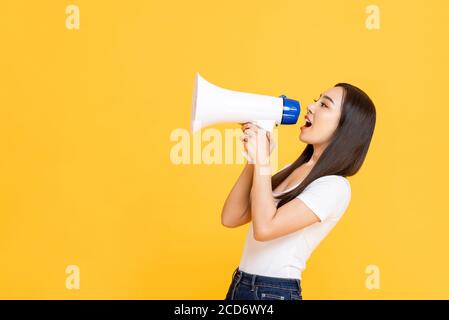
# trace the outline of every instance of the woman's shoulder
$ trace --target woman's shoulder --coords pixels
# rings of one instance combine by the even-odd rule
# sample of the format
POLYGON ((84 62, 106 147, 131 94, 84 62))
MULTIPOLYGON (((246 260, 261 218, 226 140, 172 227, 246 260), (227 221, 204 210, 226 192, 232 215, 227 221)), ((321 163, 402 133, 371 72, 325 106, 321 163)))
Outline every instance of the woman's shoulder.
POLYGON ((311 182, 307 187, 309 187, 312 189, 316 188, 319 189, 326 190, 333 193, 350 198, 351 196, 351 186, 349 181, 346 176, 336 175, 326 175, 318 178, 311 182))
POLYGON ((317 181, 322 181, 339 183, 349 185, 350 187, 350 183, 347 177, 339 175, 324 175, 314 180, 314 182, 317 181))

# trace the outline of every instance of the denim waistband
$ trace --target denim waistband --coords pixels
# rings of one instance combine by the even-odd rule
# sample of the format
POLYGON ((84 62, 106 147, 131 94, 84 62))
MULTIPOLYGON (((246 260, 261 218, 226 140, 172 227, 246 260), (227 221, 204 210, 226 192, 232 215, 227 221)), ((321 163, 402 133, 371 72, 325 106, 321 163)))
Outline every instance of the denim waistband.
POLYGON ((252 286, 257 285, 267 285, 280 286, 286 288, 295 289, 299 289, 301 292, 301 280, 294 278, 289 278, 271 277, 253 274, 245 272, 241 270, 237 267, 234 271, 232 278, 237 280, 239 282, 243 282, 252 286))

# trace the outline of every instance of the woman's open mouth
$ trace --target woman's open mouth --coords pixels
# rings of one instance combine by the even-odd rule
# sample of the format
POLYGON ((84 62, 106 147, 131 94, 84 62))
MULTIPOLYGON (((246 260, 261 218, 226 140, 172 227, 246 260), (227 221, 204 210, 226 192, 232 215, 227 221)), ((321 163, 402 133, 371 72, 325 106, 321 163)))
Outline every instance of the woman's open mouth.
POLYGON ((306 128, 310 128, 312 125, 312 123, 306 118, 305 124, 299 128, 301 129, 301 130, 306 128))

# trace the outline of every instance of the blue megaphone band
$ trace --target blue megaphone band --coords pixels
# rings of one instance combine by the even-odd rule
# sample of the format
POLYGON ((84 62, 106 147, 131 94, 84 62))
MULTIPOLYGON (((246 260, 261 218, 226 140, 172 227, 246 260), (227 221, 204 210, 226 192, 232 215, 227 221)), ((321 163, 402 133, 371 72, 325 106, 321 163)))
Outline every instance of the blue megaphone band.
POLYGON ((300 113, 300 105, 299 101, 287 98, 284 94, 279 97, 283 98, 283 113, 282 117, 281 124, 296 124, 300 113))

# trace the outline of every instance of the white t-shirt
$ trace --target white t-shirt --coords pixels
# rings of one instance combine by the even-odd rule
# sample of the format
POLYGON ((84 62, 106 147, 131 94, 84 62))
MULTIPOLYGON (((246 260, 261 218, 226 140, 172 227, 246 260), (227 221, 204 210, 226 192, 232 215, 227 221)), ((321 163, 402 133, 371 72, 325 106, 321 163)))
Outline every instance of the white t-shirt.
MULTIPOLYGON (((305 269, 307 260, 315 248, 337 223, 349 205, 351 194, 350 182, 344 177, 336 175, 329 175, 318 178, 311 183, 297 197, 318 216, 321 221, 287 235, 268 241, 258 241, 254 239, 252 222, 250 222, 246 240, 239 266, 240 270, 248 273, 273 277, 301 279, 302 273, 305 269)), ((282 192, 282 194, 295 188, 298 184, 282 192)), ((278 200, 274 199, 276 205, 278 200)))

